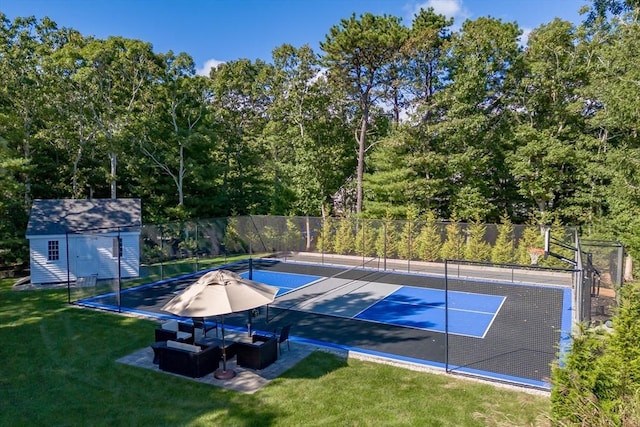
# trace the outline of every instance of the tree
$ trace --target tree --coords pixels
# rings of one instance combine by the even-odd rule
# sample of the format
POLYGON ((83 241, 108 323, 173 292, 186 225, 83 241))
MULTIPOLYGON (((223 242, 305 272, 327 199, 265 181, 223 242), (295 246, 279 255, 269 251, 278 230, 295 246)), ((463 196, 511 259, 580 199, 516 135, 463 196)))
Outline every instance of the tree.
MULTIPOLYGON (((57 25, 48 18, 38 21, 34 17, 16 18, 11 24, 4 14, 0 12, 0 75, 2 75, 2 83, 0 89, 1 100, 0 129, 9 149, 17 151, 27 163, 31 162, 39 142, 38 133, 47 119, 46 108, 47 103, 42 101, 48 97, 50 85, 48 81, 50 74, 46 73, 47 57, 66 43, 65 31, 58 30, 57 25)), ((30 208, 33 197, 33 185, 38 185, 38 181, 32 175, 38 168, 31 168, 22 170, 24 174, 21 179, 24 184, 23 189, 22 202, 25 210, 30 208)))
POLYGON ((316 55, 310 47, 306 45, 298 49, 286 44, 273 50, 273 72, 267 89, 271 101, 268 107, 269 123, 264 127, 263 138, 268 141, 270 155, 268 159, 273 191, 271 197, 274 201, 273 211, 309 215, 328 214, 321 209, 349 175, 348 171, 353 161, 351 154, 353 147, 343 125, 346 113, 340 102, 334 102, 334 95, 323 74, 316 55))
POLYGON ((571 347, 561 364, 555 364, 552 369, 551 417, 555 423, 565 425, 610 425, 631 426, 640 424, 640 330, 640 287, 636 284, 630 284, 622 289, 620 309, 613 319, 611 333, 601 328, 588 329, 581 327, 573 333, 571 347))
POLYGON ((355 14, 348 19, 343 19, 340 24, 332 27, 324 42, 319 43, 325 54, 322 61, 328 68, 329 80, 344 91, 355 110, 354 115, 360 118, 356 138, 358 148, 356 178, 356 213, 362 212, 363 192, 362 186, 365 169, 365 154, 369 146, 367 140, 372 110, 378 99, 378 93, 383 91, 389 80, 389 73, 406 36, 406 29, 402 27, 398 18, 390 16, 377 16, 367 13, 356 19, 355 14))
POLYGON ((26 243, 22 237, 27 222, 26 211, 23 206, 24 184, 19 178, 28 172, 28 162, 8 147, 8 142, 0 136, 0 218, 4 218, 0 223, 0 250, 1 266, 14 263, 21 264, 28 260, 28 251, 26 243))
POLYGON ((640 109, 637 102, 640 73, 633 61, 633 52, 640 48, 640 26, 637 7, 633 13, 618 16, 606 25, 595 26, 587 31, 583 42, 591 60, 588 64, 590 78, 588 86, 583 89, 583 96, 590 101, 587 119, 590 133, 598 143, 594 145, 597 150, 605 179, 602 186, 601 209, 607 218, 601 226, 607 232, 622 240, 636 259, 640 255, 636 249, 640 239, 639 227, 640 219, 634 213, 640 209, 640 194, 637 189, 640 178, 637 161, 640 150, 639 138, 640 128, 640 109))
POLYGON ((414 19, 401 51, 400 88, 402 95, 405 119, 400 125, 394 126, 388 136, 381 138, 369 156, 364 182, 366 203, 365 208, 368 215, 381 216, 388 210, 398 217, 406 216, 406 206, 412 204, 423 210, 435 210, 439 215, 445 211, 439 202, 447 192, 449 180, 446 171, 448 156, 438 151, 437 143, 425 126, 438 120, 439 112, 435 105, 434 96, 445 86, 444 71, 445 42, 449 39, 448 27, 453 21, 434 13, 432 9, 421 9, 414 19))
POLYGON ((381 258, 393 258, 397 255, 398 241, 397 232, 395 222, 390 214, 387 214, 382 222, 382 226, 379 228, 375 244, 377 256, 381 258))
POLYGON ((417 228, 416 221, 417 221, 419 212, 415 206, 409 206, 407 209, 406 219, 399 236, 397 247, 397 253, 399 258, 409 260, 415 257, 416 253, 415 249, 417 233, 417 228))
POLYGON ((481 261, 489 261, 491 256, 491 247, 485 238, 487 228, 485 224, 479 221, 472 221, 468 226, 468 238, 465 246, 464 247, 464 257, 466 260, 481 261))
POLYGON ((450 38, 449 28, 453 23, 453 19, 447 19, 444 15, 436 14, 432 8, 422 9, 415 15, 406 41, 402 49, 403 59, 406 63, 405 68, 408 95, 410 99, 411 111, 415 113, 419 122, 424 121, 428 122, 434 120, 437 114, 433 104, 433 96, 445 86, 443 75, 445 69, 443 61, 446 51, 446 43, 450 38))
POLYGON ((213 95, 209 104, 209 111, 220 126, 215 135, 214 148, 207 153, 208 171, 200 171, 206 179, 207 191, 202 198, 212 204, 223 207, 223 216, 233 211, 241 215, 248 213, 268 213, 270 209, 269 190, 269 170, 264 168, 264 160, 268 155, 267 145, 261 136, 266 124, 268 103, 267 88, 271 67, 263 61, 252 62, 245 59, 225 63, 212 70, 210 76, 213 95))
POLYGON ((415 244, 417 257, 421 260, 431 262, 439 260, 442 245, 440 228, 436 222, 436 214, 432 211, 428 211, 425 216, 425 220, 419 234, 416 238, 415 244))
POLYGON ((340 219, 340 220, 335 233, 335 244, 334 248, 336 253, 345 255, 354 253, 355 249, 355 234, 354 225, 351 218, 346 217, 340 219))
POLYGON ((334 233, 333 228, 335 220, 331 217, 323 218, 321 230, 317 245, 319 251, 323 253, 330 253, 334 252, 335 248, 333 235, 334 233))
POLYGON ((441 259, 446 260, 450 259, 453 260, 458 260, 463 258, 464 247, 465 239, 459 222, 454 220, 445 226, 446 234, 446 238, 441 248, 441 259))
POLYGON ((183 52, 177 56, 170 52, 162 57, 162 66, 150 97, 153 108, 140 128, 138 139, 141 151, 150 159, 154 166, 170 177, 175 186, 178 207, 183 207, 185 203, 185 177, 189 171, 191 161, 188 155, 189 146, 196 140, 206 138, 199 130, 203 122, 210 93, 206 78, 195 75, 195 66, 192 58, 183 52))
POLYGON ((444 63, 447 69, 442 81, 448 84, 434 95, 431 120, 424 125, 424 132, 434 150, 446 159, 444 176, 447 186, 443 202, 447 209, 444 215, 459 216, 459 220, 472 220, 479 216, 485 221, 497 217, 499 211, 512 210, 514 191, 512 178, 504 160, 506 154, 512 150, 510 132, 511 101, 509 96, 520 76, 520 61, 521 49, 517 43, 521 31, 515 23, 504 23, 494 18, 480 18, 474 21, 466 21, 459 32, 453 34, 446 44, 447 54, 444 63))
POLYGON ((498 234, 494 245, 491 251, 491 261, 494 263, 502 263, 506 264, 515 262, 515 252, 514 229, 513 225, 509 217, 505 213, 501 218, 501 223, 498 227, 498 234))
MULTIPOLYGON (((576 45, 575 29, 571 23, 557 19, 536 29, 530 35, 526 52, 523 57, 523 76, 514 100, 519 107, 515 118, 518 123, 513 131, 517 149, 506 158, 518 185, 519 193, 538 208, 537 218, 544 223, 552 222, 551 210, 558 215, 580 186, 572 184, 581 178, 588 179, 586 166, 589 156, 584 154, 579 143, 584 121, 580 111, 581 100, 578 96, 578 91, 585 83, 584 67, 576 45)), ((590 189, 594 186, 584 185, 590 189)))
POLYGON ((375 244, 377 237, 378 230, 373 226, 374 222, 370 220, 362 219, 357 222, 359 226, 356 233, 354 245, 356 252, 358 255, 370 257, 376 254, 375 244))
POLYGON ((118 156, 125 152, 130 141, 130 129, 138 114, 148 103, 148 91, 155 75, 156 59, 150 43, 118 37, 111 37, 106 40, 94 39, 78 47, 74 59, 78 69, 74 77, 77 85, 82 85, 87 90, 87 111, 95 140, 109 158, 108 177, 111 198, 117 198, 118 156))

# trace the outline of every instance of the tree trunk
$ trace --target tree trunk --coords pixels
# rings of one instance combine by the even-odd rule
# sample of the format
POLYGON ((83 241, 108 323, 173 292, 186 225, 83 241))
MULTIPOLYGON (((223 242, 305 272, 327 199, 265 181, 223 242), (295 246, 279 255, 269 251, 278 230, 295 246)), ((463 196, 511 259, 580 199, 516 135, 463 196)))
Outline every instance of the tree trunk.
POLYGON ((117 198, 116 189, 116 185, 117 161, 117 157, 116 153, 111 152, 109 156, 110 157, 111 171, 111 181, 110 185, 111 189, 111 199, 115 199, 117 198))
POLYGON ((362 212, 363 196, 363 185, 364 165, 366 146, 366 137, 368 126, 368 107, 363 108, 363 114, 358 142, 357 178, 356 179, 357 183, 356 206, 356 213, 359 214, 362 212))
POLYGON ((624 276, 623 281, 626 282, 630 282, 634 280, 633 277, 633 260, 631 256, 630 255, 626 255, 625 259, 624 272, 624 276))
POLYGON ((178 177, 178 186, 179 206, 184 206, 184 195, 183 184, 185 172, 184 157, 184 145, 180 143, 180 153, 178 177))

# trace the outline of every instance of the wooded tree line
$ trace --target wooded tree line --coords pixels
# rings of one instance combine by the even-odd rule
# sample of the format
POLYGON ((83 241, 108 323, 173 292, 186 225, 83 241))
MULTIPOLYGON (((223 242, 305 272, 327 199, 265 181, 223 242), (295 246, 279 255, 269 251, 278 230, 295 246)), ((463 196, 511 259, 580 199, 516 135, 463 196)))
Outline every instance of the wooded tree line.
POLYGON ((318 53, 308 46, 281 45, 273 50, 271 61, 241 59, 224 63, 205 76, 196 75, 194 60, 186 53, 157 53, 148 42, 115 37, 96 39, 69 28, 60 28, 48 18, 21 17, 11 22, 0 12, 0 200, 2 259, 7 263, 24 256, 26 217, 33 198, 141 197, 145 223, 251 214, 298 215, 357 215, 374 218, 406 218, 409 211, 456 221, 498 222, 505 217, 516 223, 560 223, 582 227, 584 235, 620 240, 634 255, 640 247, 640 69, 635 61, 640 50, 639 1, 595 0, 580 25, 556 19, 535 29, 523 45, 519 25, 487 17, 469 20, 454 30, 453 20, 424 9, 407 26, 396 16, 366 14, 347 17, 329 29, 318 53))

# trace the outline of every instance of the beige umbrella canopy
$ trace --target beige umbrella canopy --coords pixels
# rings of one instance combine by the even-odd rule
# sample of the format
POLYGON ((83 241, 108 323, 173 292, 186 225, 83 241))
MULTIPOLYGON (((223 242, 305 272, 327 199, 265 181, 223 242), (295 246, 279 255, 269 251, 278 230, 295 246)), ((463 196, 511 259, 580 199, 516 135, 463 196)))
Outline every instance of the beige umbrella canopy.
POLYGON ((253 309, 273 302, 279 288, 246 279, 236 273, 226 270, 215 270, 204 275, 197 281, 167 303, 162 309, 177 315, 188 317, 207 317, 221 315, 253 309))
MULTIPOLYGON (((161 310, 185 317, 208 317, 228 314, 253 309, 270 303, 274 300, 279 288, 246 279, 236 273, 226 270, 216 270, 205 274, 197 281, 188 287, 181 293, 169 301, 161 310)), ((231 378, 236 374, 226 370, 226 358, 224 338, 224 317, 222 317, 222 324, 223 368, 222 372, 216 372, 216 376, 220 378, 231 378)))

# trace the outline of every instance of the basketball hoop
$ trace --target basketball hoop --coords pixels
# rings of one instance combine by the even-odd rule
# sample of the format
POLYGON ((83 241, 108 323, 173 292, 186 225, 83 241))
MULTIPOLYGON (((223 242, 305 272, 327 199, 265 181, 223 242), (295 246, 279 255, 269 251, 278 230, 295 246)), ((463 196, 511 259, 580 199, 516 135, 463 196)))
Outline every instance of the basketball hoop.
POLYGON ((533 248, 528 248, 527 251, 529 253, 532 265, 536 265, 538 262, 539 258, 545 254, 545 253, 544 249, 531 247, 533 248))

